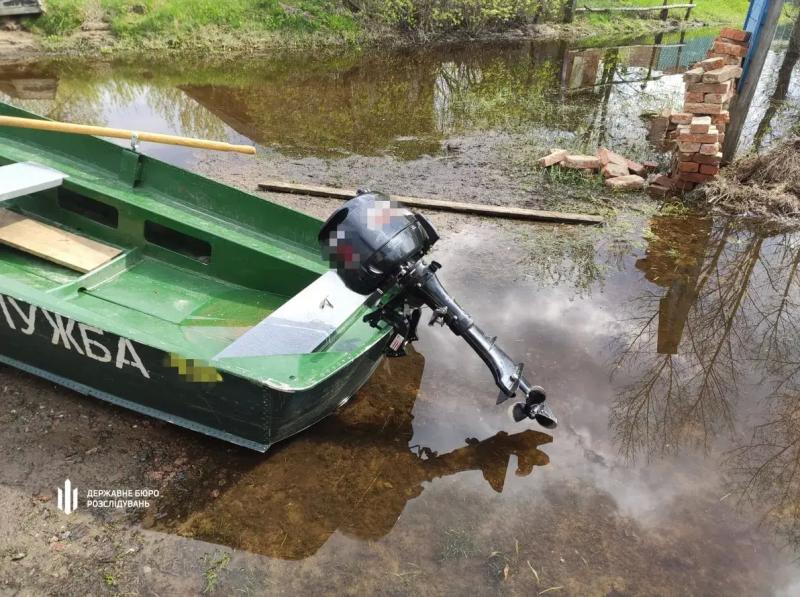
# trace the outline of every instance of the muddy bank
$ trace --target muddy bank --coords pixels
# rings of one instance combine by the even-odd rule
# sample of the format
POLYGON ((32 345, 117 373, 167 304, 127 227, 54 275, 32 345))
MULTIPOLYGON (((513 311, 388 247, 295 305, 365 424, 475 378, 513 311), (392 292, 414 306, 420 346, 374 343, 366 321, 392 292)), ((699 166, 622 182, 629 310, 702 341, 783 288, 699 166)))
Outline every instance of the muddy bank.
MULTIPOLYGON (((398 160, 389 156, 367 156, 353 155, 339 159, 285 156, 278 152, 266 151, 255 159, 209 154, 201 156, 196 168, 205 175, 218 180, 223 180, 269 199, 324 219, 341 202, 337 200, 258 191, 258 183, 266 179, 274 179, 347 188, 363 188, 387 193, 501 206, 611 214, 618 208, 650 210, 655 207, 642 192, 617 196, 603 192, 599 183, 574 187, 556 182, 549 185, 536 185, 541 174, 525 160, 520 164, 512 159, 512 155, 530 151, 524 138, 500 133, 489 133, 479 136, 453 137, 442 142, 442 155, 427 155, 411 160, 398 160), (601 200, 594 194, 598 189, 605 197, 601 200)), ((448 230, 476 221, 471 216, 429 211, 448 230)), ((487 226, 503 226, 508 223, 501 220, 484 220, 487 226)))
POLYGON ((81 56, 88 58, 133 57, 156 52, 161 56, 170 55, 190 57, 199 55, 238 56, 256 56, 280 50, 290 50, 358 48, 390 48, 403 49, 446 46, 454 44, 523 41, 556 41, 573 42, 589 38, 606 38, 664 34, 701 28, 707 25, 699 21, 621 19, 599 24, 588 22, 534 24, 502 30, 437 34, 423 36, 406 34, 387 28, 377 30, 367 29, 355 37, 350 37, 326 33, 309 33, 305 34, 273 32, 260 34, 249 32, 245 35, 213 30, 177 40, 171 35, 164 36, 122 37, 115 35, 106 22, 86 22, 74 33, 64 36, 48 37, 14 24, 12 30, 0 30, 0 62, 38 57, 81 56))
POLYGON ((42 47, 40 38, 32 33, 23 31, 8 31, 0 30, 0 62, 13 61, 33 58, 41 55, 45 52, 42 47))

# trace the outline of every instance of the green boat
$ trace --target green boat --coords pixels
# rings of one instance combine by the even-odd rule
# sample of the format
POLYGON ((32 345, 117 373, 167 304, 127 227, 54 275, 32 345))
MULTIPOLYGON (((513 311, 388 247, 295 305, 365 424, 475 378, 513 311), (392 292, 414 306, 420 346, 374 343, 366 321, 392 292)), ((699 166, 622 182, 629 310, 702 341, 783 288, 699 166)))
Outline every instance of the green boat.
MULTIPOLYGON (((530 385, 515 365, 442 290, 434 273, 439 264, 426 264, 421 257, 438 237, 427 221, 373 193, 362 193, 340 208, 325 224, 313 218, 154 159, 128 148, 95 137, 0 126, 0 357, 0 361, 85 394, 259 451, 314 424, 347 402, 368 379, 384 355, 399 356, 415 338, 422 305, 433 307, 434 319, 461 335, 489 366, 504 398, 522 394, 525 400, 514 407, 515 419, 532 418, 549 427, 556 425, 540 388, 530 385)), ((0 103, 0 116, 45 119, 0 103)))

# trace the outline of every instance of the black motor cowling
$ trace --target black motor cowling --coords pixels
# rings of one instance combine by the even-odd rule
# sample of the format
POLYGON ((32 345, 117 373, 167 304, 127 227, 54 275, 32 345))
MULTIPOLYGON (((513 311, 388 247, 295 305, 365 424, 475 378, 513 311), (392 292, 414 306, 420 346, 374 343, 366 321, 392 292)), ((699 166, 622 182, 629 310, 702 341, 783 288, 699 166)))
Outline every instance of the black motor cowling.
POLYGON ((500 391, 499 403, 522 392, 526 402, 515 405, 512 416, 518 421, 528 417, 548 428, 556 427, 556 418, 545 403, 545 394, 542 388, 530 384, 522 374, 523 365, 515 363, 496 343, 496 338, 490 338, 476 325, 471 317, 445 290, 435 272, 442 266, 434 261, 428 264, 422 259, 439 237, 432 225, 421 215, 415 214, 381 194, 364 192, 344 204, 324 224, 319 235, 322 251, 350 290, 366 295, 379 291, 400 290, 364 319, 375 325, 382 320, 392 325, 397 333, 390 345, 392 354, 403 354, 402 347, 415 339, 420 305, 428 305, 434 313, 430 323, 446 324, 456 335, 463 337, 489 368, 500 391))
POLYGON ((324 254, 336 269, 348 288, 366 296, 379 288, 405 264, 418 261, 439 238, 434 228, 425 218, 391 201, 384 195, 377 193, 362 193, 335 211, 322 227, 318 237, 324 254))

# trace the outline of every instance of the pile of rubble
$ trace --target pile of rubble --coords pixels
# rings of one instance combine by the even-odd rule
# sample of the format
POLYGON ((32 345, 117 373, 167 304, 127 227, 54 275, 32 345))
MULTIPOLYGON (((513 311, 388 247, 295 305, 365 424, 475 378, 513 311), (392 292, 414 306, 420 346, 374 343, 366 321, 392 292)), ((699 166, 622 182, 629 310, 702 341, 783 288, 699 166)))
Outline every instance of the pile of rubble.
POLYGON ((539 165, 543 167, 559 166, 582 171, 590 174, 601 173, 605 179, 605 185, 614 190, 639 190, 644 188, 646 181, 646 176, 658 166, 655 162, 647 162, 640 164, 605 148, 600 148, 595 155, 570 154, 567 150, 555 149, 548 155, 539 160, 539 165))
POLYGON ((647 181, 647 176, 656 169, 657 164, 650 162, 639 164, 602 147, 595 156, 571 154, 565 150, 556 149, 538 161, 541 167, 550 167, 556 165, 592 173, 600 172, 604 177, 606 186, 615 190, 641 190, 647 184, 650 195, 660 198, 694 189, 698 185, 714 179, 719 174, 726 126, 730 121, 729 105, 736 93, 738 79, 743 75, 742 60, 747 55, 750 33, 725 27, 704 60, 700 61, 684 74, 685 90, 683 111, 664 110, 652 123, 650 140, 660 135, 666 148, 674 152, 669 175, 655 174, 647 181))

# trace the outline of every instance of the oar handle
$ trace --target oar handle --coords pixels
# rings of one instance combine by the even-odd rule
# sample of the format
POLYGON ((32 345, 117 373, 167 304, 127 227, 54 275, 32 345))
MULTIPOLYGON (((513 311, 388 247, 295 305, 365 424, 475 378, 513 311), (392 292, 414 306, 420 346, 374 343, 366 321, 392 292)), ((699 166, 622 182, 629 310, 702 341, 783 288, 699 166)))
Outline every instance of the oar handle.
POLYGON ((252 155, 256 153, 255 147, 247 145, 237 145, 224 142, 199 139, 165 134, 141 132, 130 130, 88 125, 84 125, 45 120, 6 116, 0 116, 0 126, 39 130, 84 135, 129 139, 135 138, 141 141, 228 152, 235 152, 252 155))

